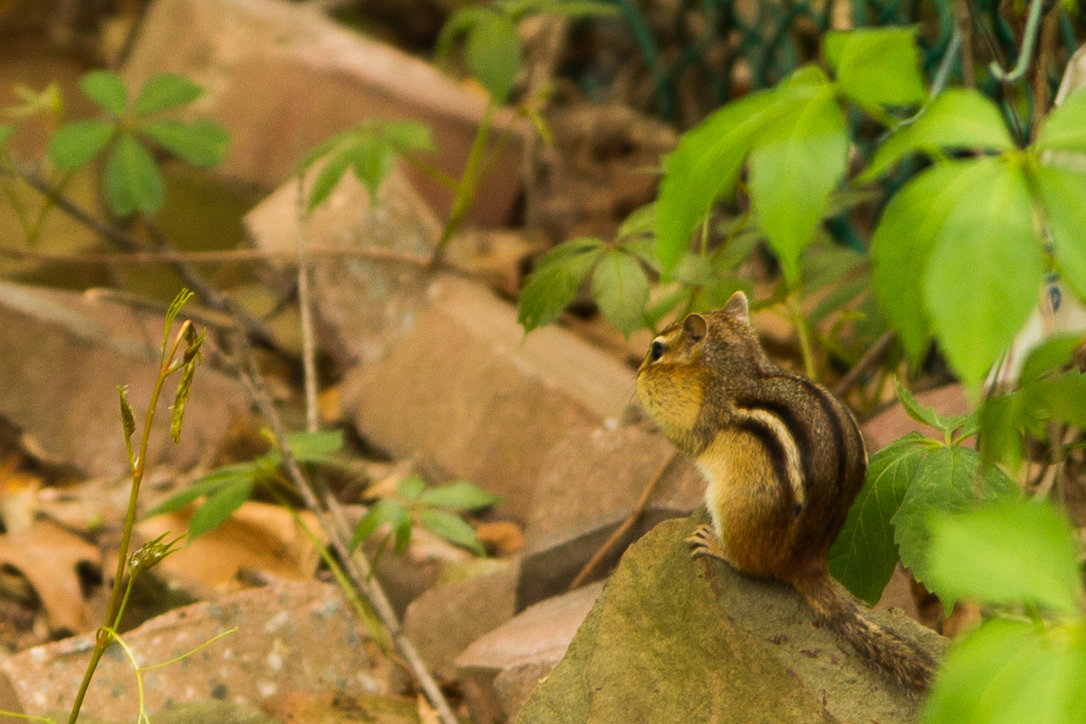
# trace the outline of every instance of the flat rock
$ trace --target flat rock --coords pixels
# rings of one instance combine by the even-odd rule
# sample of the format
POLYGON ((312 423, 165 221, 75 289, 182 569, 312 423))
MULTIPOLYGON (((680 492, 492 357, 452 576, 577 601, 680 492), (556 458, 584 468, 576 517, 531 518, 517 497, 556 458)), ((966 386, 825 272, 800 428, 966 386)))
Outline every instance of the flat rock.
MULTIPOLYGON (((88 476, 125 476, 129 468, 121 422, 117 386, 124 384, 140 425, 157 375, 163 321, 160 315, 137 312, 123 305, 70 292, 45 289, 0 281, 0 343, 5 351, 0 357, 0 416, 21 431, 24 448, 47 462, 69 466, 88 476)), ((231 422, 248 409, 248 402, 235 380, 204 365, 197 370, 186 410, 180 445, 169 440, 169 417, 164 408, 171 403, 176 377, 169 382, 152 431, 148 454, 148 467, 165 464, 189 469, 222 440, 231 422)))
MULTIPOLYGON (((565 653, 571 641, 603 589, 603 584, 597 582, 530 607, 512 619, 474 642, 454 662, 475 724, 495 724, 505 721, 518 711, 538 682, 549 674, 565 653)), ((579 721, 572 717, 563 721, 579 721)))
MULTIPOLYGON (((124 641, 142 667, 183 657, 169 665, 142 672, 145 709, 152 713, 189 701, 226 700, 257 704, 290 691, 328 692, 345 696, 389 693, 367 651, 367 635, 334 585, 301 581, 253 589, 171 611, 123 634, 124 641)), ((0 662, 0 671, 7 677, 24 713, 36 715, 69 709, 93 648, 93 633, 29 649, 0 662)), ((132 662, 116 644, 107 651, 96 672, 82 710, 89 717, 135 719, 138 708, 138 691, 132 662)))
POLYGON ((433 479, 463 477, 504 498, 499 512, 523 522, 530 514, 533 488, 551 448, 574 426, 599 426, 606 419, 616 420, 633 398, 633 371, 559 326, 549 326, 526 335, 516 321, 516 309, 480 285, 448 276, 439 278, 430 289, 409 330, 383 359, 354 367, 345 377, 342 395, 344 411, 362 436, 396 457, 416 457, 433 479))
POLYGON ((628 425, 616 428, 572 428, 555 444, 543 463, 525 533, 525 546, 517 595, 518 609, 565 591, 583 567, 630 516, 648 485, 655 483, 642 517, 598 564, 589 581, 605 577, 613 568, 628 545, 664 519, 688 514, 703 502, 705 482, 687 458, 677 455, 669 442, 640 426, 628 425))
MULTIPOLYGON (((141 30, 123 71, 128 81, 137 86, 154 73, 168 70, 186 75, 204 87, 207 93, 191 105, 191 114, 214 118, 231 132, 231 145, 219 171, 231 178, 270 190, 290 178, 306 153, 332 135, 372 119, 415 119, 429 126, 439 152, 425 159, 452 177, 459 177, 487 103, 485 96, 470 91, 421 60, 345 28, 312 7, 283 0, 155 0, 143 19, 141 30)), ((509 141, 481 185, 468 218, 486 225, 499 225, 509 216, 519 193, 520 150, 525 126, 502 109, 495 114, 493 140, 509 128, 509 141)), ((421 172, 413 172, 412 181, 444 216, 452 206, 452 192, 421 172)))
MULTIPOLYGON (((687 519, 666 521, 630 547, 560 663, 539 686, 517 716, 519 722, 713 721, 718 722, 909 722, 918 717, 918 702, 862 663, 847 644, 840 643, 828 628, 816 625, 810 609, 790 586, 740 575, 721 561, 691 560, 684 540, 706 516, 700 513, 687 519)), ((871 618, 934 654, 943 648, 940 636, 901 616, 872 613, 871 618)))
MULTIPOLYGON (((419 596, 408 606, 404 620, 404 629, 439 681, 450 684, 456 680, 455 658, 472 642, 512 618, 514 613, 516 575, 517 567, 513 561, 493 561, 494 565, 484 571, 465 579, 440 582, 419 596)), ((487 560, 480 563, 492 563, 487 560)))

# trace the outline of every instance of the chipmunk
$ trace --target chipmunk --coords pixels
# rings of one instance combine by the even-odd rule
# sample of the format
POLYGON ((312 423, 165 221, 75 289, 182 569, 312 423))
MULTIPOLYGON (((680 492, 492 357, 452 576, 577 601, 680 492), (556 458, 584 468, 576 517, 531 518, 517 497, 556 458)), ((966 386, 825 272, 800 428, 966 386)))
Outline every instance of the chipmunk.
POLYGON ((827 552, 843 526, 848 509, 866 479, 867 455, 858 425, 844 404, 818 383, 783 370, 768 359, 750 322, 748 300, 743 292, 735 292, 720 311, 690 315, 655 338, 637 374, 637 397, 675 447, 694 459, 707 480, 706 502, 713 526, 702 525, 689 539, 693 555, 720 558, 741 572, 781 580, 794 586, 821 620, 854 647, 864 660, 872 662, 911 692, 927 689, 935 663, 923 652, 862 616, 857 603, 830 578, 827 552))

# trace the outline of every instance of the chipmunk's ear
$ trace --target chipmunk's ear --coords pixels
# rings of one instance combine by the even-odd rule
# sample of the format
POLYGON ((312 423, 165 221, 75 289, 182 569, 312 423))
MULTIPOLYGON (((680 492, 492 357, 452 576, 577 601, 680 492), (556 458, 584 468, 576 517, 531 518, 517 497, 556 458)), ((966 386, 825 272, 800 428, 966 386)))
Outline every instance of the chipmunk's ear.
POLYGON ((708 330, 708 326, 707 322, 703 316, 696 313, 691 313, 683 320, 683 329, 688 338, 693 342, 699 341, 705 337, 708 330))
POLYGON ((749 305, 748 300, 744 292, 740 290, 735 292, 728 300, 722 310, 727 314, 740 317, 743 320, 749 322, 749 305))

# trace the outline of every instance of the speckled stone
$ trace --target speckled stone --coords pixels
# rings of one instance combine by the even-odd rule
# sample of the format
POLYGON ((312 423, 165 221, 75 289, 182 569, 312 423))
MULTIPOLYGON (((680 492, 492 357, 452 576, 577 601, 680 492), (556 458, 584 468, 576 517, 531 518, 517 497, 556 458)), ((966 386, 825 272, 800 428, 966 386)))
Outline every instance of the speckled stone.
MULTIPOLYGON (((324 692, 345 696, 390 693, 367 651, 368 636, 334 585, 306 581, 286 583, 242 591, 213 602, 205 602, 168 612, 123 635, 124 644, 141 667, 145 708, 150 714, 190 701, 219 700, 257 704, 291 691, 324 692)), ((82 635, 24 651, 0 663, 0 670, 10 681, 19 705, 31 716, 70 708, 93 647, 93 635, 82 635)), ((134 720, 138 710, 137 676, 132 660, 121 646, 113 644, 101 661, 82 709, 88 717, 134 720)))

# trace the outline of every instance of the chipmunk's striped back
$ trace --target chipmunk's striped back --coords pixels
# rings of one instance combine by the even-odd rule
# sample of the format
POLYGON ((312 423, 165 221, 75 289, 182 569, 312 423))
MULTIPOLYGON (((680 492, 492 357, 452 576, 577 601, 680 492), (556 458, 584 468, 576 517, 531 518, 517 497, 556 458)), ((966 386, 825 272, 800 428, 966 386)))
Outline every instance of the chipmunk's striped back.
POLYGON ((640 400, 663 432, 679 449, 694 458, 707 479, 706 504, 713 521, 713 531, 701 531, 692 539, 697 553, 718 556, 746 573, 773 577, 793 584, 807 599, 815 613, 863 654, 911 689, 925 688, 933 667, 929 658, 861 616, 857 606, 836 590, 827 568, 828 553, 866 476, 867 456, 858 425, 843 403, 822 386, 803 376, 788 373, 767 359, 750 322, 746 296, 738 291, 720 311, 691 315, 656 338, 639 370, 637 388, 640 400))

